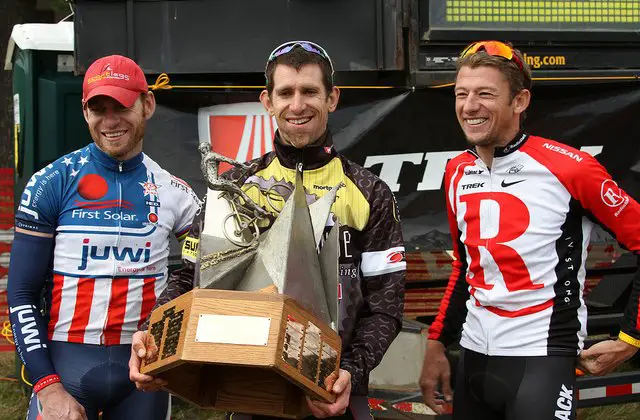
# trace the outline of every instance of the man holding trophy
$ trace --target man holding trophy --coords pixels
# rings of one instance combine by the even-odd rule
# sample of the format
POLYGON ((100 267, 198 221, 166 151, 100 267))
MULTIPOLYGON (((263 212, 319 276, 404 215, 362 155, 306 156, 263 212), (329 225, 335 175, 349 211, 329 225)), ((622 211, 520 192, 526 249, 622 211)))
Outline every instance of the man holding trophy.
MULTIPOLYGON (((333 194, 333 199, 321 221, 320 234, 316 234, 317 249, 322 247, 332 227, 339 252, 338 265, 334 262, 337 279, 336 328, 342 341, 339 374, 327 387, 335 397, 335 402, 328 403, 306 398, 311 415, 320 418, 338 416, 349 418, 369 416, 367 397, 369 374, 379 363, 393 340, 400 331, 403 311, 405 262, 404 249, 397 206, 390 188, 369 171, 350 161, 335 150, 327 124, 329 113, 337 109, 340 93, 333 80, 333 65, 326 51, 314 42, 292 41, 278 46, 269 56, 265 71, 267 85, 260 95, 260 100, 270 115, 275 117, 278 127, 274 140, 274 150, 246 164, 238 164, 217 180, 217 165, 212 177, 204 167, 210 188, 206 204, 209 213, 196 216, 183 252, 183 266, 171 275, 167 289, 159 298, 156 307, 190 291, 194 285, 202 285, 202 279, 198 278, 209 261, 205 259, 201 234, 207 230, 207 221, 219 215, 211 189, 240 198, 251 211, 240 214, 235 212, 237 222, 249 231, 247 242, 239 252, 248 252, 256 246, 258 235, 274 227, 287 199, 293 195, 297 175, 301 180, 307 203, 312 207, 326 195, 333 194), (242 191, 233 193, 234 184, 242 191)), ((141 360, 149 357, 153 342, 144 325, 134 336, 130 364, 130 377, 140 389, 151 391, 166 385, 166 380, 140 373, 141 360)), ((215 158, 205 144, 203 162, 215 158)), ((225 233, 231 243, 238 242, 225 233)), ((246 417, 235 413, 233 419, 246 417)))

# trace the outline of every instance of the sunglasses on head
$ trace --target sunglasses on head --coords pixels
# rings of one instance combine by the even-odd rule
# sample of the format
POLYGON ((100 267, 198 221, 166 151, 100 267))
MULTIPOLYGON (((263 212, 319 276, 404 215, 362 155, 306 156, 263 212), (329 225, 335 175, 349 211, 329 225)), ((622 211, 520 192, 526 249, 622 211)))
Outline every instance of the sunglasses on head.
POLYGON ((266 67, 273 61, 277 58, 292 51, 295 47, 300 47, 307 51, 318 55, 324 59, 329 63, 331 70, 331 76, 333 77, 334 72, 334 68, 331 60, 329 56, 325 50, 319 45, 315 43, 308 41, 289 41, 277 47, 273 50, 269 56, 265 70, 266 74, 266 67))
POLYGON ((497 41, 480 41, 471 44, 463 50, 460 56, 462 58, 473 55, 478 52, 483 51, 492 56, 497 56, 513 62, 517 65, 520 70, 524 73, 524 67, 522 62, 514 52, 510 46, 504 43, 497 41))

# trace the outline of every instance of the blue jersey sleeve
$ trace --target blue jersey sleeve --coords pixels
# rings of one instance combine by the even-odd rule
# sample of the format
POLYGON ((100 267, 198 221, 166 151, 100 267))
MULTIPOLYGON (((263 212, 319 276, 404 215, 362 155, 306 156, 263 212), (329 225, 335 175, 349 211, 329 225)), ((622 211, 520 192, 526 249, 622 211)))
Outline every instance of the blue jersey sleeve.
POLYGON ((34 384, 42 378, 55 373, 47 347, 48 342, 46 321, 40 310, 40 295, 45 283, 47 274, 52 257, 54 242, 53 238, 16 232, 13 242, 11 251, 7 290, 9 307, 9 313, 14 339, 18 354, 27 369, 34 384))
POLYGON ((47 166, 34 174, 26 185, 21 198, 16 214, 16 228, 43 233, 54 233, 57 224, 58 216, 60 209, 60 203, 64 190, 63 184, 64 172, 59 169, 57 162, 47 166))

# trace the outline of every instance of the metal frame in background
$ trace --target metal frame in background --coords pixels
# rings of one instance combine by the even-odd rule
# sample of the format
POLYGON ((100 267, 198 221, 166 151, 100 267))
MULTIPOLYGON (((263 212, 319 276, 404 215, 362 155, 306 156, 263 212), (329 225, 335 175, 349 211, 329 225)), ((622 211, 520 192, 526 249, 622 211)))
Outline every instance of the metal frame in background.
POLYGON ((424 40, 433 41, 469 41, 486 38, 488 34, 499 32, 499 39, 506 39, 523 42, 540 41, 550 43, 575 42, 640 42, 640 37, 637 32, 640 26, 640 2, 636 0, 620 0, 613 2, 581 2, 569 0, 559 0, 551 3, 516 0, 510 1, 507 7, 504 1, 488 0, 484 1, 456 0, 419 0, 420 37, 424 40))
MULTIPOLYGON (((636 402, 640 402, 640 373, 636 372, 612 373, 603 377, 587 376, 578 377, 576 383, 577 408, 587 408, 606 405, 621 404, 636 402)), ((446 414, 436 415, 424 404, 421 392, 416 390, 406 391, 394 391, 378 389, 371 389, 369 395, 369 404, 375 419, 403 420, 413 419, 418 420, 434 419, 441 420, 448 420, 452 418, 449 406, 446 414)))
MULTIPOLYGON (((640 44, 612 45, 601 43, 539 45, 532 43, 520 43, 515 42, 514 46, 522 51, 527 61, 532 68, 534 83, 557 84, 604 83, 640 81, 640 44), (545 65, 544 61, 554 63, 545 65)), ((414 82, 416 87, 436 87, 453 83, 455 76, 455 68, 459 53, 466 44, 455 42, 422 42, 417 53, 417 70, 414 74, 414 82)), ((490 35, 484 33, 484 37, 495 38, 504 34, 493 31, 490 35)))

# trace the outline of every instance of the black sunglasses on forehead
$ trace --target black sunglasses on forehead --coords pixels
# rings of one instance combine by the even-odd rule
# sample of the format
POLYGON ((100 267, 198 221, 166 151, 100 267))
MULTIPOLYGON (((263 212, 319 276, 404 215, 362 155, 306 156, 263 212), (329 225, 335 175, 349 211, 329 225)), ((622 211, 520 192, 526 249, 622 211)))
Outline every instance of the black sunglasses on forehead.
POLYGON ((320 45, 309 41, 289 41, 278 46, 270 54, 265 67, 265 77, 266 75, 266 71, 269 64, 278 57, 291 52, 294 48, 299 47, 307 51, 318 55, 324 59, 329 63, 331 70, 331 75, 333 78, 334 72, 333 64, 328 54, 320 45))

